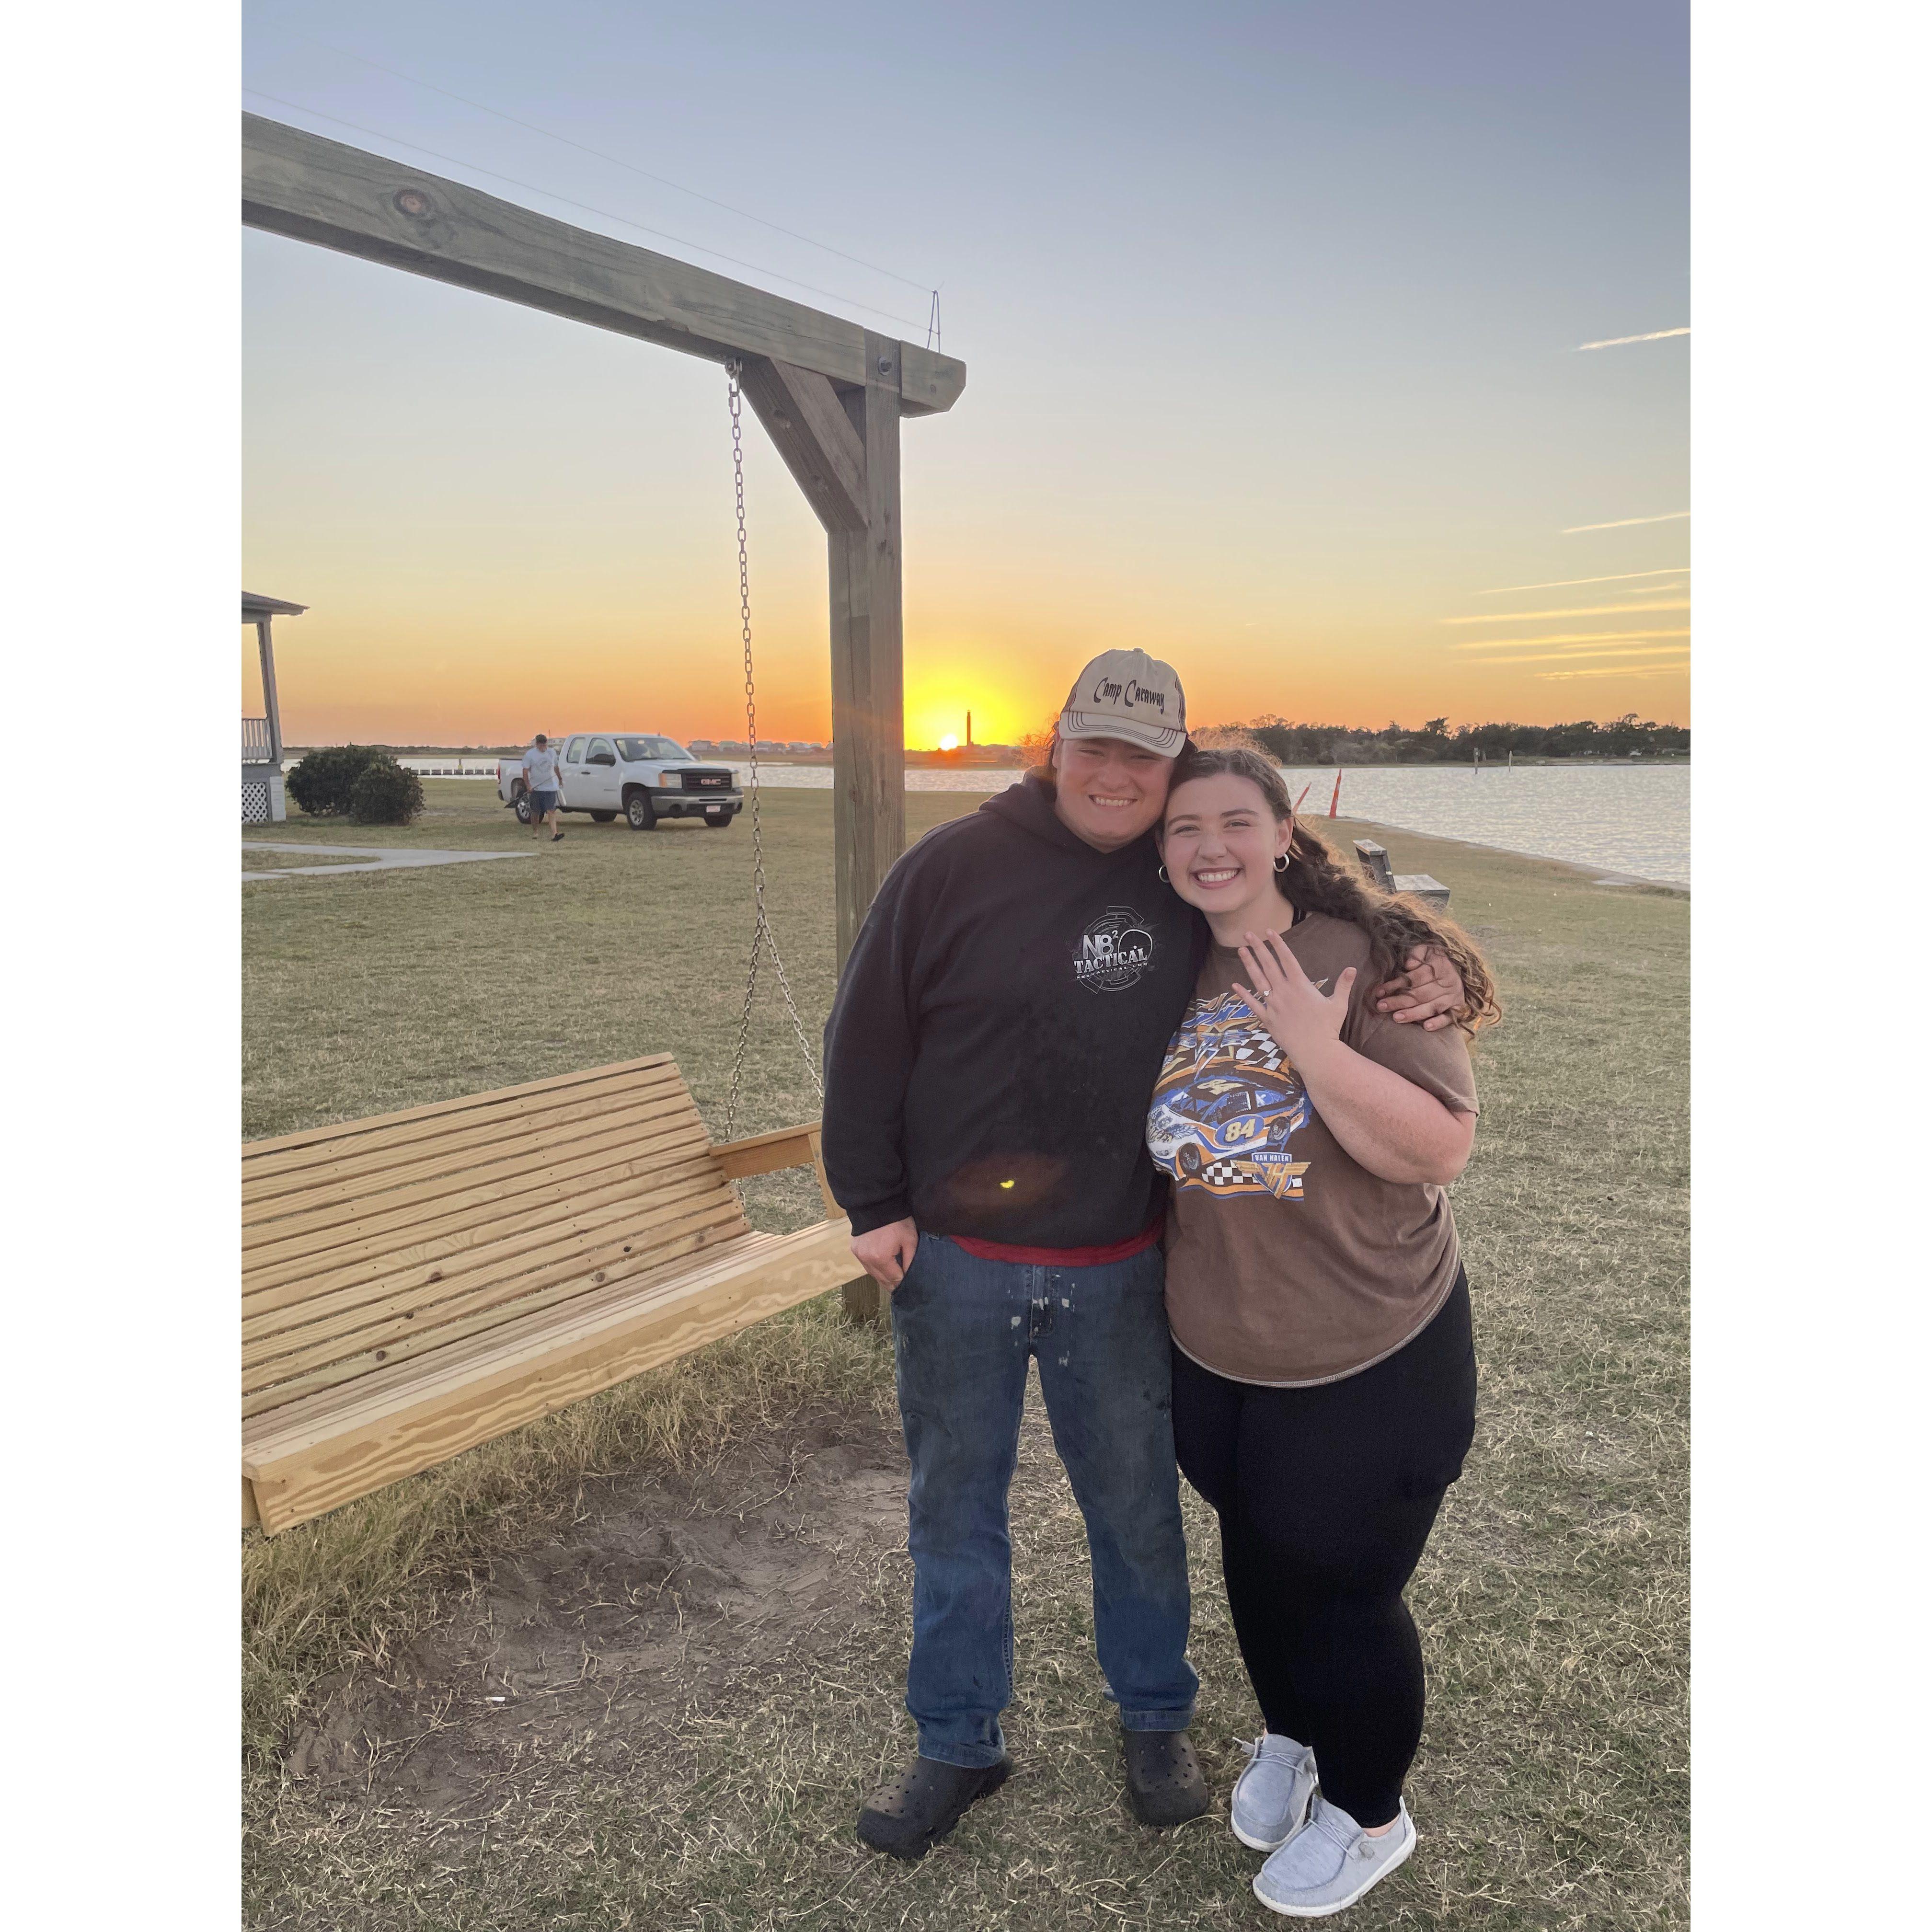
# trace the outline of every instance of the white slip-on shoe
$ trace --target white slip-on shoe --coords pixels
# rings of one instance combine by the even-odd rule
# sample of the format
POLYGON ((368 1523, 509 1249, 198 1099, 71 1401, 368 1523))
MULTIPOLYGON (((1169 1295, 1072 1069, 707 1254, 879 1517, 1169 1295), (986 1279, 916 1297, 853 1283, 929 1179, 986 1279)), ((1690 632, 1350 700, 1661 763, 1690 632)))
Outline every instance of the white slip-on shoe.
POLYGON ((1350 1815, 1318 1796, 1307 1825, 1270 1857, 1252 1882, 1256 1895, 1270 1910, 1284 1916, 1315 1918, 1339 1912, 1360 1898, 1374 1885, 1406 1860, 1414 1848, 1417 1834, 1406 1807, 1401 1805, 1392 1828, 1378 1837, 1368 1836, 1350 1815))
POLYGON ((1306 1824, 1318 1782, 1312 1750, 1290 1738, 1265 1732, 1252 1743, 1242 1744, 1250 1760, 1235 1783, 1231 1798, 1230 1826, 1234 1835, 1246 1846, 1268 1853, 1276 1850, 1306 1824))

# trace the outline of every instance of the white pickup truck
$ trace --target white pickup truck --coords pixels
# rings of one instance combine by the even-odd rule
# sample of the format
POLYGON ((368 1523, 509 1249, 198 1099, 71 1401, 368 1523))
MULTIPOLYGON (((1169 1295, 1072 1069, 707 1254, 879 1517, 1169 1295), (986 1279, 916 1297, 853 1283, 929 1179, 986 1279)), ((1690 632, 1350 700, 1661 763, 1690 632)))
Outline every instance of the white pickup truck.
MULTIPOLYGON (((742 796, 730 766, 699 762, 676 741, 658 734, 609 732, 576 734, 559 741, 561 811, 587 812, 596 823, 611 823, 622 813, 634 830, 648 831, 667 818, 699 818, 710 830, 728 827, 742 808, 742 796)), ((498 762, 499 794, 504 804, 514 808, 520 823, 530 822, 530 801, 520 754, 498 762)))

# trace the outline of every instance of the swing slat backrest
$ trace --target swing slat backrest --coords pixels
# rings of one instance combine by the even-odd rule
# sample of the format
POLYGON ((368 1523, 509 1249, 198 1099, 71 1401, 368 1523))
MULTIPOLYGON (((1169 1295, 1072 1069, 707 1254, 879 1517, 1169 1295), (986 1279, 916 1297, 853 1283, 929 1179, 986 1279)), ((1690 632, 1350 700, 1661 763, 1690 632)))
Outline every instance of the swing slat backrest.
POLYGON ((782 1305, 836 1285, 852 1271, 843 1223, 827 1198, 827 1220, 799 1236, 759 1235, 746 1222, 734 1178, 818 1160, 816 1124, 714 1148, 674 1060, 660 1056, 251 1144, 244 1148, 243 1400, 245 1468, 264 1522, 276 1528, 392 1480, 560 1404, 541 1365, 596 1336, 595 1372, 566 1400, 602 1386, 782 1305), (403 1448, 384 1418, 466 1410, 466 1389, 534 1364, 501 1399, 403 1448), (319 1475, 308 1466, 346 1432, 358 1436, 354 1468, 319 1475))

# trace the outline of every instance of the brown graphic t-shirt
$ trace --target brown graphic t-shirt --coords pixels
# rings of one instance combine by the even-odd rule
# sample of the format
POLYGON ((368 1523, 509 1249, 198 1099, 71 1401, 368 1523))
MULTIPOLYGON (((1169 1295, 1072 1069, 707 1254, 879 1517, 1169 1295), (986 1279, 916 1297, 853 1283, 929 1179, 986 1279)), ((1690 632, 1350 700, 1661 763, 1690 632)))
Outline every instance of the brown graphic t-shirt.
MULTIPOLYGON (((1360 1166, 1327 1130, 1294 1069, 1231 987, 1250 978, 1237 950, 1214 946, 1168 1054, 1150 1107, 1147 1141, 1154 1162, 1172 1178, 1166 1242, 1166 1306, 1175 1342, 1200 1364, 1228 1378, 1275 1386, 1338 1380, 1375 1364, 1410 1340, 1435 1313, 1456 1280, 1459 1250, 1447 1190, 1431 1184, 1385 1182, 1360 1166)), ((1348 966, 1358 969, 1342 1041, 1461 1112, 1478 1111, 1466 1037, 1454 1027, 1432 1033, 1376 1012, 1367 935, 1352 922, 1311 913, 1284 935, 1304 972, 1325 992, 1348 966)))

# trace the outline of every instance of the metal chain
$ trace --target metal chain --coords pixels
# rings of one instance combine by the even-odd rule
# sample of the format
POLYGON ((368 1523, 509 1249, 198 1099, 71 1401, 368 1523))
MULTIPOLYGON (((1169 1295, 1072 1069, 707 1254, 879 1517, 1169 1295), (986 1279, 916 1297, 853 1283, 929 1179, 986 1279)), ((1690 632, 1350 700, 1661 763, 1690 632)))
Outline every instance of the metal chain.
POLYGON ((738 1040, 733 1065, 724 1125, 725 1138, 730 1139, 734 1131, 761 953, 768 948, 802 1056, 822 1107, 824 1094, 822 1079, 793 994, 768 914, 762 842, 742 436, 741 402, 742 362, 727 362, 735 493, 752 827, 755 916, 738 1040))

